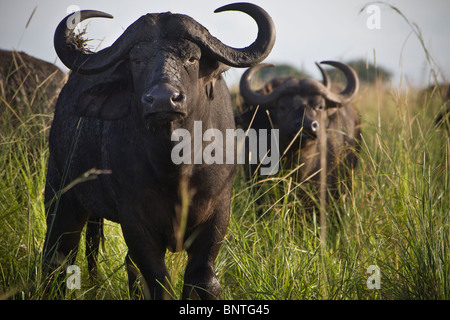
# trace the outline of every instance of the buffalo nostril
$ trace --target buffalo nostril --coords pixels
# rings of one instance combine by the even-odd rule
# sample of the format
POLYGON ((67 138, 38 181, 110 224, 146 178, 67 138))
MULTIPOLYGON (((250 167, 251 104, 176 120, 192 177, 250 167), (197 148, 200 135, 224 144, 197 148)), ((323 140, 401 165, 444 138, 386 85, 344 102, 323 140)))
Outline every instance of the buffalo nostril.
POLYGON ((171 98, 171 101, 175 103, 184 101, 185 99, 185 95, 182 93, 176 92, 178 93, 174 93, 171 98))
POLYGON ((154 100, 154 97, 150 94, 144 94, 142 97, 143 102, 147 103, 152 104, 154 100))
POLYGON ((168 84, 160 84, 153 87, 151 91, 144 94, 141 99, 143 103, 153 106, 159 105, 160 106, 166 105, 166 106, 175 106, 181 103, 186 100, 186 96, 181 92, 175 88, 168 84))
POLYGON ((313 132, 316 132, 319 128, 320 126, 318 121, 313 121, 311 124, 311 128, 313 132))

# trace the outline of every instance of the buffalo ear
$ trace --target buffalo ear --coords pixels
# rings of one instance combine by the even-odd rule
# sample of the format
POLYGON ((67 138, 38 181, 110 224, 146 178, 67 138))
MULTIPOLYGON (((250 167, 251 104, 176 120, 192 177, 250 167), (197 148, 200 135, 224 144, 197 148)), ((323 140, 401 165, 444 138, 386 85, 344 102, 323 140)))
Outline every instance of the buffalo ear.
POLYGON ((131 102, 131 90, 124 66, 120 66, 116 68, 100 82, 82 92, 77 103, 77 109, 76 111, 79 116, 91 118, 96 118, 104 120, 117 120, 127 116, 130 110, 131 102))

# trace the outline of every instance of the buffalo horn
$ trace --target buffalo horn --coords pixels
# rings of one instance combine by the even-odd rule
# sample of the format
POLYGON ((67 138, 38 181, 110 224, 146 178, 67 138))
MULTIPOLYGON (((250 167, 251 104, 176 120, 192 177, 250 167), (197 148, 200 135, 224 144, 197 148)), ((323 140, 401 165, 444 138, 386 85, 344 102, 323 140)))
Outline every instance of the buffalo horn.
POLYGON ((328 89, 332 88, 331 87, 331 83, 328 75, 326 71, 321 67, 319 63, 315 62, 316 65, 320 71, 322 76, 322 84, 328 89))
MULTIPOLYGON (((255 20, 258 26, 258 35, 255 41, 248 47, 241 49, 233 48, 224 44, 219 40, 211 35, 206 29, 192 19, 184 19, 193 21, 189 27, 184 24, 185 30, 178 30, 181 36, 187 36, 205 50, 214 58, 228 66, 239 67, 246 67, 254 65, 266 58, 272 49, 275 41, 275 28, 271 17, 261 7, 248 3, 235 3, 218 8, 215 12, 234 11, 240 11, 248 14, 255 20)), ((101 72, 106 70, 122 59, 137 40, 140 34, 138 26, 131 25, 116 41, 113 45, 96 53, 85 53, 73 43, 73 31, 78 23, 86 19, 95 17, 112 18, 109 14, 103 12, 91 10, 83 10, 67 16, 62 20, 55 31, 54 40, 54 46, 59 58, 69 69, 82 74, 92 74, 101 72), (78 21, 72 22, 76 16, 78 21)))
POLYGON ((268 105, 275 101, 283 94, 288 90, 291 90, 296 88, 298 84, 298 80, 296 79, 290 78, 285 81, 267 94, 263 94, 259 92, 251 90, 251 82, 253 77, 255 73, 264 68, 268 67, 272 67, 275 65, 264 63, 257 65, 252 67, 246 70, 242 76, 240 82, 240 92, 243 97, 249 104, 254 105, 268 105))
POLYGON ((242 75, 240 83, 240 90, 241 94, 247 102, 253 105, 267 105, 273 103, 282 95, 288 92, 292 93, 297 92, 301 92, 307 90, 321 95, 326 99, 340 105, 347 103, 353 99, 358 91, 359 85, 358 77, 355 71, 348 65, 335 61, 324 61, 320 64, 328 64, 342 71, 346 77, 347 83, 346 87, 342 92, 338 93, 331 91, 331 83, 328 74, 320 65, 316 63, 322 75, 322 83, 312 79, 304 79, 300 80, 293 78, 286 79, 283 83, 267 94, 260 93, 251 89, 251 81, 255 73, 263 68, 274 66, 270 64, 261 64, 250 68, 242 75))
POLYGON ((328 89, 325 94, 325 98, 329 100, 342 105, 343 104, 347 103, 353 99, 356 95, 358 91, 359 87, 359 82, 358 77, 354 69, 347 65, 343 63, 335 61, 322 61, 321 64, 325 64, 330 65, 338 69, 343 72, 346 78, 347 83, 346 87, 343 91, 339 93, 335 93, 328 89))
POLYGON ((74 13, 67 16, 61 21, 56 29, 54 37, 54 47, 62 63, 70 69, 78 73, 89 74, 98 73, 104 71, 113 65, 121 59, 127 51, 130 46, 128 37, 121 37, 115 42, 113 46, 104 49, 96 53, 85 53, 73 43, 73 38, 72 34, 77 24, 84 20, 91 18, 114 18, 110 15, 101 11, 89 10, 83 10, 74 13))
POLYGON ((233 48, 224 44, 212 36, 208 32, 208 39, 206 44, 210 49, 219 61, 233 67, 250 67, 264 60, 270 53, 275 43, 276 33, 274 24, 271 18, 267 12, 258 6, 248 3, 235 3, 221 7, 215 10, 215 13, 229 11, 238 11, 246 13, 256 21, 258 28, 258 34, 256 40, 248 47, 240 49, 233 48))

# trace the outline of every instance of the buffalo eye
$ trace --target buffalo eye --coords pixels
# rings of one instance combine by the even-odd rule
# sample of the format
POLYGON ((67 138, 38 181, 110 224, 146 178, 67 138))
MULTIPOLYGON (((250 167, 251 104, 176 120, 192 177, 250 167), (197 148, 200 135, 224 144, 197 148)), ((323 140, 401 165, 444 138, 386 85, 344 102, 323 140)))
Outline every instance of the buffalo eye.
POLYGON ((132 63, 137 66, 141 64, 142 62, 142 61, 138 59, 134 59, 133 58, 132 63))
POLYGON ((186 63, 187 65, 191 65, 195 64, 198 60, 198 58, 194 56, 190 57, 189 59, 187 59, 186 63))
POLYGON ((321 98, 317 96, 313 96, 308 99, 308 104, 314 109, 318 111, 322 111, 324 108, 321 98))
POLYGON ((313 109, 315 109, 317 111, 323 111, 324 109, 324 105, 321 101, 317 102, 317 101, 313 104, 312 105, 313 109))

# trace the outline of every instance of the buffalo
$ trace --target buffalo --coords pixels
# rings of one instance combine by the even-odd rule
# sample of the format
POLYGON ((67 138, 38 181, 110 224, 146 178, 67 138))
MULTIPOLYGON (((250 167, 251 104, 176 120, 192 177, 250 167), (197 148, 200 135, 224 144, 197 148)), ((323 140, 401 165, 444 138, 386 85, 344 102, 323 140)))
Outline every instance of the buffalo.
MULTIPOLYGON (((323 78, 322 82, 309 78, 298 79, 294 77, 276 78, 265 84, 262 89, 255 91, 251 88, 251 82, 256 72, 272 65, 268 64, 262 64, 249 68, 243 75, 240 82, 240 92, 247 104, 242 112, 236 115, 236 123, 243 128, 264 129, 274 128, 279 130, 279 151, 284 169, 293 170, 297 168, 299 181, 309 180, 314 190, 318 190, 321 165, 321 141, 327 140, 322 145, 326 146, 326 154, 324 158, 326 162, 326 186, 333 197, 338 197, 338 179, 348 177, 349 170, 355 167, 357 163, 357 155, 360 136, 360 119, 351 103, 357 95, 359 82, 356 72, 348 65, 334 61, 325 61, 321 63, 330 65, 342 71, 347 81, 346 87, 340 92, 334 88, 327 73, 321 66, 317 64, 323 78), (321 129, 324 135, 320 136, 321 129)), ((255 174, 257 168, 262 164, 253 164, 248 166, 247 177, 255 174)))
MULTIPOLYGON (((232 67, 248 67, 258 64, 268 56, 275 42, 275 31, 272 19, 261 7, 247 3, 235 3, 218 8, 215 12, 238 11, 246 13, 256 21, 259 33, 251 45, 242 49, 229 47, 211 35, 207 29, 187 15, 166 13, 144 15, 127 28, 111 46, 96 53, 87 52, 74 41, 73 30, 77 22, 94 17, 113 18, 109 14, 90 10, 81 11, 62 19, 55 32, 54 43, 59 59, 73 71, 59 96, 49 139, 50 152, 45 193, 47 208, 47 229, 43 255, 49 273, 64 262, 71 264, 76 254, 82 229, 87 224, 87 252, 96 257, 103 218, 120 224, 128 250, 126 261, 130 291, 134 289, 138 269, 142 276, 145 298, 164 299, 170 291, 170 281, 164 259, 166 251, 187 251, 188 259, 184 277, 183 298, 215 299, 220 291, 220 284, 214 270, 214 264, 229 221, 234 164, 174 163, 171 158, 171 152, 176 144, 171 135, 177 128, 192 132, 194 123, 201 121, 203 133, 211 127, 222 132, 235 128, 230 94, 221 73, 232 67)), ((95 258, 88 259, 89 270, 95 270, 95 258)))
POLYGON ((0 116, 3 116, 4 112, 7 108, 6 104, 20 116, 25 112, 27 105, 35 113, 48 113, 53 112, 56 99, 65 80, 65 76, 63 72, 53 64, 31 56, 23 52, 0 50, 0 97, 0 116))

